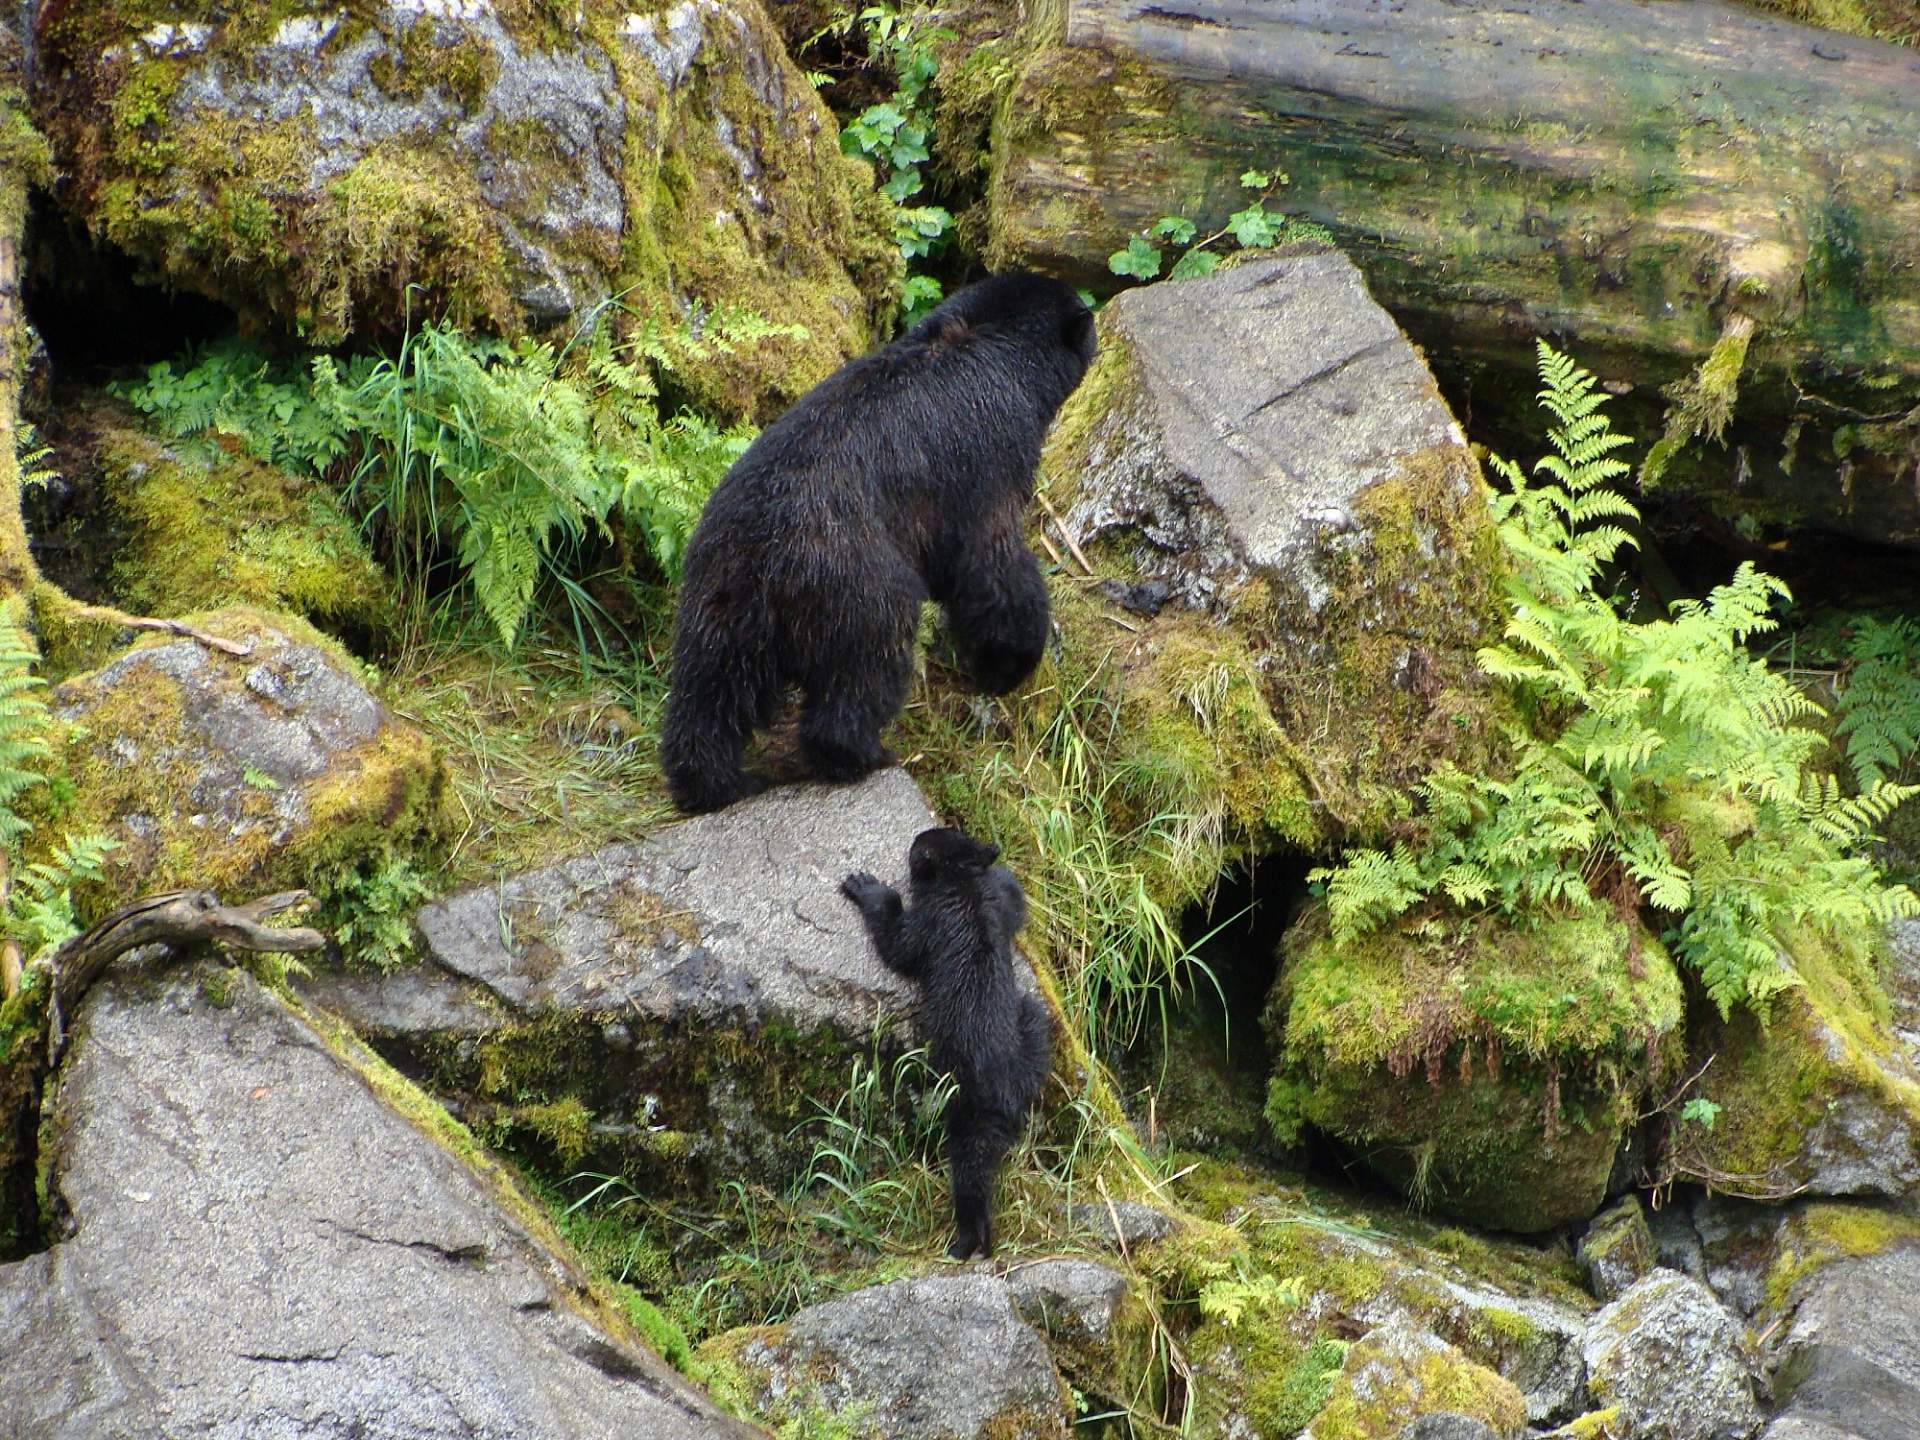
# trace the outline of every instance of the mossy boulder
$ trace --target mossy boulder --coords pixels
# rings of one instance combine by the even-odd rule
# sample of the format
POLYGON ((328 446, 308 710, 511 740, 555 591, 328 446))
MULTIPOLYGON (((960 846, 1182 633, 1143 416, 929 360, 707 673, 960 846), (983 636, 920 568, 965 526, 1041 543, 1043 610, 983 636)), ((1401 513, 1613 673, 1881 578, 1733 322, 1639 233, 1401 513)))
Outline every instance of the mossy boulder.
POLYGON ((1802 983, 1776 997, 1767 1021, 1745 1011, 1705 1021, 1694 1045, 1698 1053, 1715 1057, 1697 1086, 1701 1097, 1718 1107, 1711 1124, 1681 1121, 1673 1137, 1670 1162, 1675 1174, 1704 1180, 1723 1192, 1780 1199, 1792 1194, 1905 1196, 1920 1185, 1920 1061, 1902 1031, 1913 1029, 1916 1017, 1892 1004, 1878 972, 1887 950, 1880 936, 1867 932, 1836 942, 1801 934, 1791 945, 1792 964, 1802 983))
POLYGON ((1135 1280, 1116 1268, 1074 1256, 1022 1263, 1007 1274, 1007 1282, 1017 1313, 1044 1336, 1055 1364, 1075 1389, 1096 1400, 1102 1410, 1130 1402, 1137 1412, 1154 1408, 1153 1321, 1135 1280))
POLYGON ((1428 1332, 1517 1389, 1528 1421, 1542 1425, 1573 1416, 1585 1401, 1581 1344, 1590 1302, 1568 1258, 1514 1241, 1496 1241, 1408 1218, 1400 1209, 1299 1190, 1278 1190, 1260 1173, 1203 1165, 1196 1180, 1198 1216, 1137 1263, 1158 1282, 1164 1304, 1192 1305, 1198 1319, 1182 1343, 1197 1377, 1196 1433, 1205 1436, 1257 1435, 1263 1440, 1289 1440, 1328 1403, 1350 1338, 1393 1324, 1428 1332))
POLYGON ((1612 1301, 1656 1266, 1655 1243, 1638 1196, 1627 1195, 1596 1216, 1578 1245, 1577 1259, 1596 1297, 1612 1301))
POLYGON ((1198 624, 1127 621, 1141 651, 1161 657, 1134 685, 1173 711, 1201 685, 1210 662, 1253 677, 1270 735, 1256 784, 1281 835, 1297 844, 1380 834, 1408 783, 1445 756, 1464 755, 1487 739, 1488 707, 1473 652, 1497 633, 1495 595, 1500 563, 1478 466, 1417 352, 1370 297, 1354 265, 1334 250, 1301 248, 1231 266, 1206 279, 1154 285, 1120 295, 1101 312, 1101 356, 1062 413, 1046 455, 1050 499, 1074 541, 1112 577, 1105 591, 1120 607, 1190 618, 1198 624))
POLYGON ((772 1420, 810 1412, 843 1418, 855 1434, 879 1440, 1065 1440, 1070 1402, 1039 1335, 1016 1311, 1005 1280, 978 1272, 891 1281, 803 1310, 785 1324, 721 1336, 701 1349, 701 1358, 724 1364, 743 1379, 750 1408, 772 1420))
POLYGON ((1423 1415, 1448 1414, 1479 1421, 1500 1437, 1516 1436, 1524 1430, 1527 1411, 1516 1388, 1432 1335, 1406 1324, 1393 1324, 1374 1331, 1349 1348, 1329 1400, 1302 1435, 1302 1440, 1369 1440, 1398 1435, 1406 1422, 1423 1415))
POLYGON ((836 126, 756 0, 597 1, 564 10, 545 5, 380 3, 345 10, 261 3, 192 19, 168 5, 81 0, 46 17, 35 111, 70 179, 59 193, 75 218, 167 284, 208 294, 253 321, 330 345, 346 335, 385 337, 431 313, 507 333, 561 326, 612 294, 667 322, 725 305, 807 329, 805 342, 752 346, 684 375, 701 399, 736 413, 784 403, 875 337, 900 270, 886 205, 874 200, 868 168, 841 155, 836 126))
POLYGON ((90 556, 92 564, 110 562, 104 585, 111 601, 139 615, 175 616, 237 605, 298 615, 331 632, 367 636, 383 630, 394 597, 392 586, 368 550, 360 525, 345 512, 331 488, 253 459, 228 440, 162 440, 142 428, 134 414, 109 401, 95 400, 68 417, 80 451, 91 464, 94 503, 65 523, 62 538, 77 546, 104 533, 116 537, 110 554, 90 556))
POLYGON ((1406 921, 1344 945, 1336 942, 1322 910, 1308 911, 1283 941, 1283 965, 1263 1018, 1276 1060, 1267 1116, 1283 1142, 1308 1124, 1343 1143, 1370 1167, 1424 1205, 1490 1227, 1533 1233, 1585 1219, 1602 1203, 1617 1152, 1647 1090, 1677 1055, 1683 1000, 1680 978, 1658 940, 1599 908, 1521 930, 1487 918, 1465 922, 1406 921))
POLYGON ((446 771, 430 741, 390 713, 367 689, 354 662, 304 622, 289 616, 232 608, 186 618, 201 632, 249 647, 237 657, 188 637, 150 636, 108 664, 55 686, 50 704, 61 725, 58 775, 48 791, 51 814, 34 834, 103 832, 115 841, 105 887, 91 887, 89 900, 191 886, 233 897, 295 887, 326 889, 346 870, 404 847, 429 846, 444 833, 446 771))

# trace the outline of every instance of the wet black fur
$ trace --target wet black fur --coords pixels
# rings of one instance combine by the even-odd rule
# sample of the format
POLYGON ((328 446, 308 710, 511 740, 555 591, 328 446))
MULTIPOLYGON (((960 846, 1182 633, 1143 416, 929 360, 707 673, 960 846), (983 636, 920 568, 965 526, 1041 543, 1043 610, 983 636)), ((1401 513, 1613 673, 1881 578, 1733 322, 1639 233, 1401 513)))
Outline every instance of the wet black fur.
POLYGON ((1051 1036, 1048 1013, 1039 998, 1018 988, 1011 941, 1026 920, 1026 905, 1020 886, 1008 868, 993 864, 1000 851, 954 828, 922 831, 909 849, 910 905, 893 888, 864 873, 848 876, 840 888, 859 908, 882 963, 919 985, 919 1023, 934 1066, 958 1082, 946 1114, 956 1231, 948 1255, 961 1260, 993 1252, 991 1204, 995 1172, 1037 1100, 1050 1065, 1051 1036))
POLYGON ((955 294, 901 338, 840 368, 761 433, 716 489, 689 544, 673 642, 672 682, 662 738, 662 763, 675 804, 688 813, 718 809, 763 786, 740 769, 743 746, 754 730, 769 725, 788 685, 804 692, 798 742, 809 771, 822 780, 848 782, 890 762, 879 735, 905 699, 922 601, 931 597, 944 607, 962 664, 980 690, 1005 694, 1032 673, 1048 638, 1048 594, 1023 529, 1043 437, 1059 407, 1082 378, 1095 350, 1092 315, 1068 286, 1038 275, 1014 273, 986 279, 955 294))

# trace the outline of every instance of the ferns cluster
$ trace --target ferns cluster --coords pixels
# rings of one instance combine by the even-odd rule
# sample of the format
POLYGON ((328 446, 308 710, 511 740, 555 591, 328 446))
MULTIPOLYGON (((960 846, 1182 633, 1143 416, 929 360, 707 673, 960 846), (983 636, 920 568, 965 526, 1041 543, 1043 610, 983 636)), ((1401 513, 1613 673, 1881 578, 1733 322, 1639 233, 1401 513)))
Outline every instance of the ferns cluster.
POLYGON ((1509 561, 1505 638, 1478 655, 1482 668, 1507 688, 1520 718, 1510 730, 1512 773, 1503 778, 1442 769, 1415 787, 1420 838, 1390 849, 1351 851, 1338 866, 1318 870, 1336 937, 1346 941, 1427 902, 1494 914, 1511 925, 1628 896, 1670 919, 1672 942, 1724 1015, 1737 1003, 1763 1011, 1770 996, 1796 983, 1786 946, 1798 928, 1830 934, 1920 912, 1920 901, 1904 887, 1887 884, 1862 853, 1891 809, 1920 788, 1867 777, 1855 796, 1807 769, 1826 739, 1803 722, 1821 712, 1802 692, 1746 649, 1747 639, 1774 626, 1769 611, 1787 587, 1746 564, 1702 601, 1679 602, 1668 619, 1636 623, 1623 617, 1599 587, 1604 570, 1630 538, 1622 523, 1638 518, 1633 505, 1606 485, 1628 471, 1615 452, 1629 441, 1610 430, 1593 376, 1542 343, 1540 399, 1555 421, 1534 484, 1510 461, 1493 462, 1510 489, 1493 501, 1498 532, 1509 561))
POLYGON ((231 342, 151 367, 145 380, 122 388, 122 395, 173 435, 228 434, 254 456, 296 473, 336 478, 404 573, 417 579, 451 553, 500 639, 511 647, 543 582, 565 597, 582 634, 598 611, 579 578, 582 559, 617 517, 641 543, 662 579, 673 580, 705 497, 752 437, 744 427, 723 428, 688 412, 663 416, 656 374, 697 357, 796 332, 741 312, 709 315, 699 334, 634 318, 628 338, 616 339, 609 309, 601 308, 568 347, 530 341, 509 345, 432 323, 409 333, 394 356, 314 357, 303 371, 231 342))
POLYGON ((55 845, 45 859, 17 866, 19 844, 32 827, 17 807, 25 794, 46 783, 41 766, 48 756, 51 718, 41 692, 44 682, 32 672, 36 656, 12 618, 0 612, 0 847, 7 854, 10 883, 4 906, 0 906, 0 938, 16 942, 30 958, 78 933, 71 888, 75 882, 99 878, 115 842, 100 834, 69 835, 55 845))
POLYGON ((1916 776, 1916 756, 1920 754, 1920 624, 1904 616, 1884 621, 1865 615, 1856 621, 1848 648, 1848 666, 1838 692, 1836 734, 1844 739, 1848 761, 1858 786, 1870 786, 1890 779, 1911 780, 1916 776))

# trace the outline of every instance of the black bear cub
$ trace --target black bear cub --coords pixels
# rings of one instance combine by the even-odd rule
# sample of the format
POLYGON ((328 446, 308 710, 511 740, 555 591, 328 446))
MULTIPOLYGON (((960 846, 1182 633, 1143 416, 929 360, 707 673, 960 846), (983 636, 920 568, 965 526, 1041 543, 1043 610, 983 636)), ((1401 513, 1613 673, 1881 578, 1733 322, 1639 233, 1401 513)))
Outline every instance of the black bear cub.
POLYGON ((1041 658, 1049 634, 1048 593, 1024 532, 1042 440, 1058 408, 1081 381, 1095 351, 1093 316, 1070 287, 1039 274, 1011 273, 984 280, 951 296, 905 335, 834 372, 761 433, 716 488, 689 543, 674 630, 671 684, 660 750, 673 802, 688 813, 718 809, 764 786, 741 769, 742 749, 754 730, 769 725, 790 685, 802 691, 798 747, 811 775, 833 783, 854 780, 889 762, 879 736, 906 698, 922 604, 930 598, 943 606, 967 678, 987 693, 1004 694, 1026 679, 1041 658))
POLYGON ((958 1082, 946 1112, 955 1230, 948 1254, 962 1260, 993 1252, 991 1204, 995 1172, 1037 1100, 1050 1065, 1051 1038, 1048 1012, 1038 997, 1018 988, 1011 942, 1026 920, 1026 904, 1019 884, 1008 868, 994 864, 1000 850, 952 828, 934 828, 918 834, 909 851, 910 905, 891 887, 864 873, 847 876, 841 891, 858 905, 882 963, 918 984, 920 1026, 934 1066, 958 1082))

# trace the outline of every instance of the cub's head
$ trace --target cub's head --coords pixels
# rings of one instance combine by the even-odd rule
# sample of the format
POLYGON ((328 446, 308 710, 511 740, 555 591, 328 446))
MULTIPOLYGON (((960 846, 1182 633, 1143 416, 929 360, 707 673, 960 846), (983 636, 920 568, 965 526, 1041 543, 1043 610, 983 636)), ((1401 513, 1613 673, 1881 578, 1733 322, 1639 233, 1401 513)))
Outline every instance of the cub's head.
POLYGON ((977 878, 993 865, 1000 853, 999 846, 977 840, 956 828, 942 827, 923 831, 914 840, 909 852, 908 865, 911 882, 917 888, 977 878))

